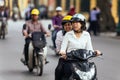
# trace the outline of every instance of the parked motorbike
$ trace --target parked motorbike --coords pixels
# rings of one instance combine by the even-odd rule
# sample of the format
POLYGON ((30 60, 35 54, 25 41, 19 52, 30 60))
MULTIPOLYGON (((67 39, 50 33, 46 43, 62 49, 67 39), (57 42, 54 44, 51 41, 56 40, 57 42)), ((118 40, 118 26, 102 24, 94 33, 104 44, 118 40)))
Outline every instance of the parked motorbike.
POLYGON ((0 19, 0 40, 2 36, 3 39, 5 39, 5 36, 7 32, 7 26, 6 28, 7 22, 7 21, 5 17, 1 18, 0 19))
MULTIPOLYGON (((41 32, 34 32, 32 35, 32 39, 29 46, 29 52, 28 50, 29 54, 28 59, 28 64, 26 66, 28 67, 29 71, 29 72, 33 72, 33 69, 36 69, 36 72, 38 76, 42 76, 43 72, 43 67, 45 63, 45 55, 47 51, 46 42, 47 41, 41 41, 44 40, 40 38, 43 37, 44 37, 45 40, 45 37, 43 33, 41 32)), ((21 60, 24 64, 24 60, 25 61, 23 57, 21 60)))
POLYGON ((66 58, 67 62, 71 63, 71 65, 72 75, 68 77, 67 75, 67 78, 65 74, 62 79, 63 80, 98 80, 97 77, 97 70, 96 66, 94 62, 90 62, 89 60, 94 57, 96 57, 96 53, 92 51, 83 49, 77 49, 79 50, 74 50, 69 53, 67 53, 67 60, 66 58))

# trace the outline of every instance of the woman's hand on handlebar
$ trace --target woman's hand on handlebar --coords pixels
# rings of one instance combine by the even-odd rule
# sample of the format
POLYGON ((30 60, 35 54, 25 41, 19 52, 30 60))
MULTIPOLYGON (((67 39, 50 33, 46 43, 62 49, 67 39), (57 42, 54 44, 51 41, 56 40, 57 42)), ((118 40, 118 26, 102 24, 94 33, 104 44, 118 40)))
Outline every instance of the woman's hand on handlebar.
POLYGON ((99 56, 103 54, 98 50, 95 50, 96 56, 99 56))
POLYGON ((65 58, 67 57, 65 52, 63 51, 59 52, 60 56, 61 54, 61 58, 67 59, 65 58))

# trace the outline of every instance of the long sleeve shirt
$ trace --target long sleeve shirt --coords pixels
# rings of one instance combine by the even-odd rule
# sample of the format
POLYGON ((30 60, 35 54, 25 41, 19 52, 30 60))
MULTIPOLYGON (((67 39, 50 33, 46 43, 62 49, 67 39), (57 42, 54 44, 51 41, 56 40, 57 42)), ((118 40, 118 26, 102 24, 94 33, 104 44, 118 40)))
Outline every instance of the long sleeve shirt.
POLYGON ((93 21, 97 21, 97 14, 101 13, 100 12, 100 10, 92 10, 90 13, 91 19, 89 20, 93 21))
POLYGON ((38 22, 35 24, 31 21, 33 20, 30 20, 26 22, 26 28, 25 29, 28 33, 29 34, 33 32, 41 32, 41 31, 45 33, 47 33, 47 32, 40 22, 38 22))
POLYGON ((55 25, 56 25, 60 27, 55 29, 58 30, 60 30, 62 27, 62 23, 61 25, 62 21, 63 16, 58 15, 60 16, 57 15, 53 17, 52 20, 52 24, 55 25))
POLYGON ((63 39, 64 35, 63 37, 63 34, 61 29, 60 31, 58 31, 55 42, 56 43, 56 47, 57 51, 60 51, 61 46, 63 39))
POLYGON ((61 51, 64 52, 69 52, 73 50, 80 49, 94 50, 93 49, 91 41, 91 38, 88 32, 84 31, 82 33, 80 37, 81 38, 77 38, 75 34, 74 35, 74 31, 69 31, 71 32, 66 33, 66 35, 65 35, 62 43, 60 53, 61 51))

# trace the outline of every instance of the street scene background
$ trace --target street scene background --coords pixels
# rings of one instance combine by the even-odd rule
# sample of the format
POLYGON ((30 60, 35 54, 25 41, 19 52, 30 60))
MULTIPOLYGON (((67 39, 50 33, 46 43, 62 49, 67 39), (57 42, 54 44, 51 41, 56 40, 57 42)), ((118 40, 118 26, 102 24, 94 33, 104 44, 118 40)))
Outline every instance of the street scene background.
MULTIPOLYGON (((54 74, 55 68, 58 62, 58 59, 59 57, 55 55, 54 51, 49 48, 50 45, 52 45, 51 37, 47 38, 48 45, 47 43, 48 49, 48 59, 50 62, 50 63, 45 65, 44 67, 44 71, 42 76, 41 77, 37 76, 33 73, 29 73, 29 72, 26 66, 23 65, 23 63, 21 63, 20 58, 22 57, 22 53, 24 44, 24 39, 21 33, 22 25, 24 22, 25 21, 20 21, 14 22, 11 20, 8 21, 9 25, 9 29, 8 27, 9 33, 8 35, 7 35, 5 40, 0 40, 0 80, 35 80, 54 80, 54 74)), ((99 58, 99 57, 92 60, 93 61, 96 63, 97 68, 98 72, 97 71, 99 80, 119 80, 120 78, 119 68, 120 66, 119 62, 120 60, 119 55, 120 57, 119 50, 120 44, 119 39, 118 39, 113 36, 102 34, 103 35, 98 37, 92 36, 92 41, 94 49, 98 49, 103 52, 103 56, 99 58)), ((46 25, 51 23, 51 21, 47 20, 42 20, 43 25, 46 27, 48 26, 46 25), (44 24, 45 23, 47 24, 44 24)))
MULTIPOLYGON (((90 24, 88 18, 89 20, 89 14, 92 9, 93 8, 97 6, 101 11, 100 25, 100 29, 101 31, 99 36, 94 36, 93 34, 91 35, 93 47, 96 51, 96 49, 100 50, 103 54, 103 56, 92 59, 95 63, 97 67, 97 74, 98 80, 120 80, 120 69, 119 71, 120 66, 119 62, 120 60, 119 56, 120 56, 120 19, 120 0, 89 0, 89 3, 88 0, 4 0, 4 5, 4 6, 8 8, 9 15, 8 20, 8 34, 7 34, 5 39, 0 39, 0 80, 54 80, 54 73, 56 66, 57 66, 59 57, 55 55, 55 52, 48 46, 52 46, 52 42, 51 37, 47 37, 47 45, 48 51, 47 56, 50 63, 49 63, 44 66, 43 75, 41 76, 36 76, 33 71, 33 73, 30 73, 27 68, 27 67, 23 65, 20 60, 22 56, 24 45, 24 38, 22 34, 22 29, 25 22, 25 11, 31 7, 35 7, 39 9, 42 5, 44 5, 48 7, 47 17, 42 18, 41 16, 40 20, 45 28, 47 30, 51 33, 52 32, 48 30, 48 26, 49 24, 53 25, 52 24, 51 18, 55 15, 55 8, 60 5, 63 9, 62 14, 65 15, 69 12, 70 8, 74 6, 76 11, 76 13, 81 13, 85 15, 87 19, 87 26, 88 28, 90 24), (18 16, 17 20, 14 20, 13 17, 14 10, 16 11, 18 16), (66 7, 66 2, 69 3, 66 7), (102 7, 100 3, 104 3, 102 5, 102 7), (99 1, 103 1, 104 2, 99 2, 99 1), (81 5, 80 3, 82 3, 82 7, 81 5)), ((0 0, 0 4, 2 0, 0 0)))

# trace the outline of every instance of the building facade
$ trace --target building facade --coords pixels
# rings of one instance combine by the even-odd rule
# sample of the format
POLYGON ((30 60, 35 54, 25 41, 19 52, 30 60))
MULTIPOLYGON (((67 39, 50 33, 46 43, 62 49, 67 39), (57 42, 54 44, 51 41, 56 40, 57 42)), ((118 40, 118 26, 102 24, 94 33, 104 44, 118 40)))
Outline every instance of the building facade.
MULTIPOLYGON (((36 6, 35 7, 43 4, 47 6, 49 11, 55 11, 55 9, 57 6, 61 6, 63 9, 63 15, 67 15, 66 14, 69 10, 71 6, 74 6, 76 10, 77 13, 83 13, 87 15, 88 15, 89 11, 94 7, 96 6, 96 0, 5 0, 5 4, 10 10, 12 15, 12 10, 16 3, 18 5, 20 12, 24 11, 25 7, 26 9, 28 5, 31 4, 32 6, 36 6)), ((112 7, 111 10, 113 16, 115 20, 115 22, 118 22, 118 0, 111 0, 112 7)))

